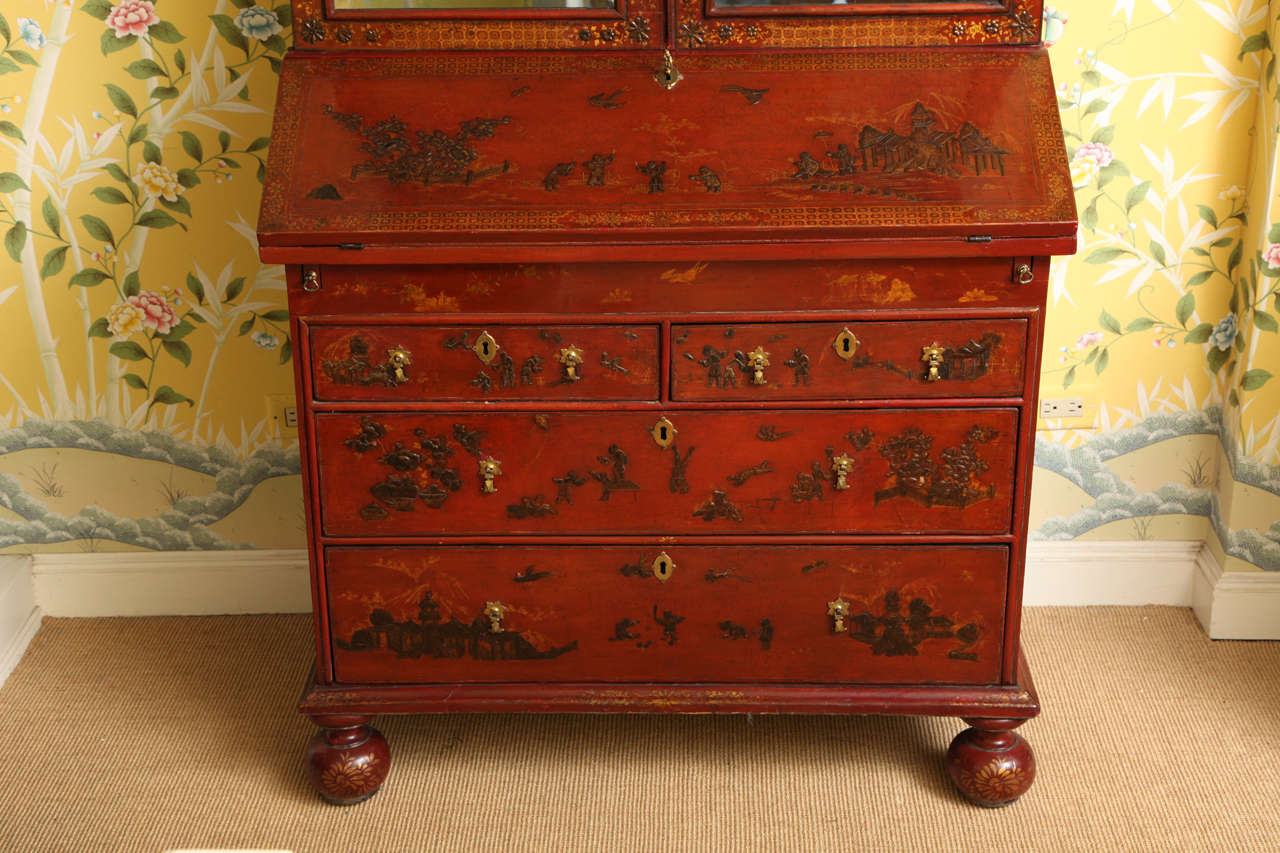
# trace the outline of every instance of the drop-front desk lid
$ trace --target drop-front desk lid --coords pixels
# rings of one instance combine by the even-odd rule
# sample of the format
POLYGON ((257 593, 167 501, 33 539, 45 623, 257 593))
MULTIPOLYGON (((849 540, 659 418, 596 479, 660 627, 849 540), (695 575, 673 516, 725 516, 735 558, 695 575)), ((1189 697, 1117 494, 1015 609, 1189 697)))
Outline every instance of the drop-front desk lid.
POLYGON ((1076 226, 1075 208, 1047 55, 1040 49, 968 50, 677 54, 675 64, 683 78, 669 90, 654 78, 663 58, 652 51, 618 54, 561 53, 489 54, 467 53, 291 54, 283 65, 259 228, 264 259, 297 259, 298 254, 274 249, 361 244, 366 249, 421 246, 440 250, 505 246, 784 242, 794 244, 937 237, 957 242, 1014 237, 1042 239, 1044 252, 1072 251, 1076 226))

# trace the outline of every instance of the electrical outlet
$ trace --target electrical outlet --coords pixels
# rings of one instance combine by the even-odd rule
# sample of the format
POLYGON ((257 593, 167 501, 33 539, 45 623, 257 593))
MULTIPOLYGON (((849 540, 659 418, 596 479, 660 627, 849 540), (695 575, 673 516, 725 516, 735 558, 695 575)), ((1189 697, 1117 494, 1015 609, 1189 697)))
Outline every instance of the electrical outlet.
POLYGON ((1078 419, 1084 415, 1085 405, 1084 398, 1042 398, 1039 402, 1039 417, 1043 419, 1078 419))
POLYGON ((292 394, 272 394, 265 397, 267 416, 276 434, 282 437, 296 437, 298 428, 298 412, 295 399, 292 394))
POLYGON ((1059 387, 1042 390, 1037 412, 1038 418, 1037 429, 1044 430, 1094 429, 1097 416, 1097 387, 1083 386, 1076 384, 1066 391, 1059 387))

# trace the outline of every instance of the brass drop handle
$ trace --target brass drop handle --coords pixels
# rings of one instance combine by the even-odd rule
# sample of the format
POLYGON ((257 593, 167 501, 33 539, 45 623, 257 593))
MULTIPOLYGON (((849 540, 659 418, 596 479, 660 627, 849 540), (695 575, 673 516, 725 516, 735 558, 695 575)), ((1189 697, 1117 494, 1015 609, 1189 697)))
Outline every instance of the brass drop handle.
POLYGON ((922 348, 921 361, 926 362, 928 367, 928 372, 925 378, 931 382, 939 381, 942 377, 940 373, 940 367, 942 366, 946 349, 941 346, 935 341, 922 348))
POLYGON ((1031 265, 1027 263, 1020 263, 1015 269, 1014 276, 1017 283, 1023 285, 1030 284, 1034 277, 1033 271, 1031 265))
POLYGON ((394 386, 406 382, 408 378, 406 368, 413 363, 412 354, 407 348, 399 345, 387 350, 387 361, 385 367, 387 381, 394 386))
POLYGON ((845 453, 831 459, 832 471, 835 477, 834 489, 839 490, 846 490, 850 488, 848 477, 852 472, 854 465, 854 460, 845 453))
POLYGON ((479 471, 482 482, 481 492, 485 494, 490 494, 498 492, 494 481, 501 473, 501 462, 491 457, 486 457, 479 461, 479 471))
POLYGON ((500 622, 504 617, 508 607, 499 601, 490 601, 485 604, 483 614, 489 621, 489 629, 491 633, 502 633, 504 630, 500 622))
POLYGON ((562 366, 564 380, 568 382, 577 382, 583 377, 578 371, 584 360, 583 351, 576 346, 571 345, 560 350, 556 357, 562 366))
POLYGON ((833 618, 833 622, 832 629, 834 633, 846 633, 848 630, 847 620, 849 613, 849 603, 841 598, 828 602, 827 615, 833 618))
POLYGON ((651 569, 655 578, 664 583, 670 578, 676 566, 673 560, 664 552, 656 556, 651 565, 651 569))
POLYGON ((752 379, 752 383, 756 385, 763 385, 767 383, 765 376, 765 368, 770 367, 769 353, 764 350, 762 346, 757 346, 753 351, 747 354, 748 366, 751 370, 753 374, 752 379))
POLYGON ((320 276, 318 270, 308 270, 303 274, 301 287, 304 291, 309 293, 318 292, 321 288, 320 276))

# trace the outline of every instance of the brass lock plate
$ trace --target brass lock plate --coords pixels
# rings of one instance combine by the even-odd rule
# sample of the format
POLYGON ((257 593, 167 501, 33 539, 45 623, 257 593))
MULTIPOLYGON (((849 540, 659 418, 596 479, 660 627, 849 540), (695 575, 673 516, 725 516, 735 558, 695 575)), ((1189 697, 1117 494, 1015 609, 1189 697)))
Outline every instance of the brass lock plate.
POLYGON ((651 435, 658 446, 664 449, 668 447, 674 442, 677 431, 674 425, 669 419, 664 416, 659 419, 653 426, 650 431, 651 435))
POLYGON ((485 365, 489 364, 495 359, 500 348, 495 339, 487 331, 483 331, 473 344, 472 350, 485 365))
POLYGON ((855 354, 860 343, 856 335, 846 326, 836 337, 833 342, 833 347, 838 357, 847 360, 851 359, 855 354))
POLYGON ((654 558, 651 566, 652 572, 655 578, 664 583, 671 577, 675 567, 675 563, 666 552, 662 552, 654 558))

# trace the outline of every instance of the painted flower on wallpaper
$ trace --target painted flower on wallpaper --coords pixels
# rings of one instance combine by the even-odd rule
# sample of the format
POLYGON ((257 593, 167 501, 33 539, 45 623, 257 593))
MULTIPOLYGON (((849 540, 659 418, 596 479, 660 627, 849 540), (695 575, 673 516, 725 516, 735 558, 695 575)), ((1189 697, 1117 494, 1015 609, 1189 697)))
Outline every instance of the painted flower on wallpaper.
POLYGON ((1080 335, 1075 342, 1075 349, 1080 350, 1099 344, 1103 341, 1103 334, 1099 331, 1095 330, 1091 330, 1080 335))
POLYGON ((1071 176, 1074 187, 1078 189, 1090 185, 1097 177, 1100 170, 1113 162, 1114 154, 1108 145, 1098 142, 1084 142, 1076 151, 1070 163, 1071 176))
POLYGON ((144 313, 141 308, 128 302, 114 304, 107 310, 106 315, 108 331, 114 336, 120 338, 126 338, 144 328, 144 313))
POLYGON ((18 17, 16 21, 19 36, 30 49, 39 50, 45 46, 46 38, 39 23, 30 18, 18 17))
POLYGON ((170 202, 175 202, 184 190, 173 171, 159 163, 143 162, 139 166, 133 180, 151 197, 160 197, 170 202))
POLYGON ((1266 249, 1262 253, 1263 258, 1271 269, 1276 269, 1280 268, 1280 244, 1272 243, 1267 245, 1266 249))
POLYGON ((1239 186, 1233 185, 1219 193, 1219 199, 1226 201, 1233 201, 1241 198, 1245 195, 1243 191, 1239 186))
POLYGON ((1060 39, 1065 30, 1065 25, 1069 19, 1067 15, 1049 6, 1045 6, 1043 12, 1044 29, 1043 34, 1043 40, 1046 47, 1052 46, 1060 39))
POLYGON ((1209 337, 1209 343, 1220 350, 1228 350, 1234 342, 1238 331, 1238 322, 1235 313, 1229 313, 1220 320, 1214 328, 1209 337))
POLYGON ((168 334, 179 322, 179 318, 171 305, 159 293, 144 290, 134 296, 129 297, 127 301, 142 311, 144 326, 160 335, 168 334))
POLYGON ((129 36, 141 36, 146 34, 150 27, 160 23, 160 18, 156 13, 153 3, 148 0, 121 0, 121 2, 113 6, 107 16, 106 23, 114 32, 117 38, 125 38, 129 36))
POLYGON ((234 19, 234 23, 245 36, 265 42, 268 38, 281 32, 283 28, 279 21, 277 14, 271 10, 256 5, 243 9, 234 19))
POLYGON ((277 348, 279 344, 279 339, 267 332, 256 332, 252 337, 253 343, 265 350, 273 350, 277 348))

